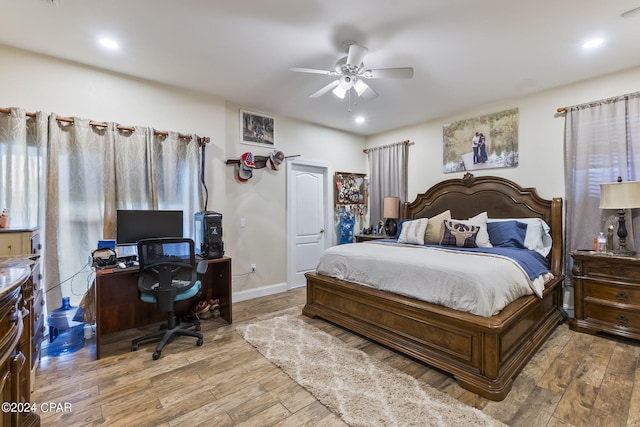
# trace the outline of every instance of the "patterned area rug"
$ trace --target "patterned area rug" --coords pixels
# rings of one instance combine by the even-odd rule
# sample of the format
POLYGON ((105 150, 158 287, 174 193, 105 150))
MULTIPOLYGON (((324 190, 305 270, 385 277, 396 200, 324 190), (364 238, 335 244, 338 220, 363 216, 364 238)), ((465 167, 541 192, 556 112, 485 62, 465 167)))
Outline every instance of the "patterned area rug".
POLYGON ((266 358, 279 367, 349 425, 356 426, 502 426, 505 425, 474 408, 465 405, 445 394, 420 383, 412 377, 373 358, 360 350, 352 348, 340 340, 308 324, 297 315, 284 315, 237 328, 238 333, 266 358))

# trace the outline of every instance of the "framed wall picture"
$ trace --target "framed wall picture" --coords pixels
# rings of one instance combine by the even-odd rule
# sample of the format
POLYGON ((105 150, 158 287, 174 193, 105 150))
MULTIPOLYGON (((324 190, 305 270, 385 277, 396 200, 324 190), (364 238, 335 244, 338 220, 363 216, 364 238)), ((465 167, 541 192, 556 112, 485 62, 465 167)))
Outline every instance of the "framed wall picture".
POLYGON ((518 108, 508 110, 458 121, 443 126, 443 172, 446 173, 497 168, 517 167, 519 163, 518 143, 519 119, 518 108))
POLYGON ((336 172, 334 176, 334 183, 335 187, 334 196, 334 201, 336 206, 352 205, 366 205, 367 203, 366 175, 364 174, 344 172, 336 172))
POLYGON ((245 144, 259 146, 269 148, 273 148, 275 145, 274 132, 275 125, 273 117, 265 116, 267 115, 240 109, 240 143, 245 144))

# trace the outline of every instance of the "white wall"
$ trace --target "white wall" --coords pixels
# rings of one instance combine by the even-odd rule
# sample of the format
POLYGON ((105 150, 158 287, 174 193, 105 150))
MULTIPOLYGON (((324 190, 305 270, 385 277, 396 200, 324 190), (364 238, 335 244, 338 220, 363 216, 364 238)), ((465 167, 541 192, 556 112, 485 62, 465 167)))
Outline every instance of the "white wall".
MULTIPOLYGON (((251 179, 246 182, 239 182, 236 177, 237 167, 227 165, 225 194, 228 214, 224 218, 225 243, 233 242, 227 254, 232 257, 233 269, 238 276, 234 279, 234 292, 246 292, 257 288, 286 282, 286 194, 286 160, 285 166, 276 172, 266 168, 255 170, 251 179), (251 264, 256 264, 256 274, 248 274, 251 264), (240 228, 240 217, 245 219, 246 227, 240 228)), ((366 156, 363 152, 364 138, 348 133, 304 122, 275 116, 275 146, 287 156, 300 156, 295 158, 330 164, 331 174, 335 171, 364 172, 366 167, 366 156)), ((226 150, 230 158, 239 158, 243 152, 249 151, 256 155, 268 155, 272 150, 240 143, 239 116, 240 105, 227 104, 227 127, 230 131, 227 139, 226 150)), ((333 231, 329 236, 335 244, 335 227, 331 227, 333 231)))
POLYGON ((408 195, 409 200, 413 200, 415 196, 441 180, 461 177, 464 173, 452 173, 446 174, 442 173, 443 155, 443 125, 458 120, 465 119, 513 108, 519 108, 519 166, 515 168, 491 169, 473 172, 475 176, 488 175, 498 175, 512 180, 525 187, 536 187, 543 198, 564 197, 564 116, 557 114, 557 108, 579 104, 634 92, 640 90, 640 67, 631 70, 573 84, 512 100, 483 106, 479 108, 462 112, 454 116, 444 117, 371 137, 366 140, 366 147, 380 146, 408 139, 416 143, 409 148, 409 172, 408 195))
MULTIPOLYGON (((286 166, 279 171, 258 170, 249 182, 241 183, 236 180, 234 167, 225 165, 226 159, 239 157, 245 150, 266 156, 270 150, 239 144, 239 106, 230 104, 223 98, 180 89, 0 45, 0 107, 19 107, 31 112, 39 110, 64 116, 77 117, 100 121, 113 121, 123 125, 151 126, 159 130, 192 133, 212 138, 206 149, 206 180, 209 196, 207 209, 223 213, 224 238, 226 255, 232 256, 233 292, 249 292, 253 289, 286 282, 286 166), (247 276, 241 274, 249 270, 251 262, 257 265, 257 273, 247 276), (239 229, 240 217, 246 218, 247 228, 239 229)), ((364 145, 363 137, 284 117, 276 117, 276 146, 287 155, 299 155, 301 159, 329 163, 334 171, 365 172, 366 156, 361 152, 364 145)), ((84 261, 88 254, 79 254, 84 261)), ((248 110, 252 106, 241 106, 248 110)))

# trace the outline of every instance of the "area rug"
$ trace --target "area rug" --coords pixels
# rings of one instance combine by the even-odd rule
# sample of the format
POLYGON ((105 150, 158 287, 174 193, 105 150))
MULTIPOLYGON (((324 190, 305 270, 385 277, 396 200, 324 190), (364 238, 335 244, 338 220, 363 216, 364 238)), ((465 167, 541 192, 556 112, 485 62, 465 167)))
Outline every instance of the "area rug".
POLYGON ((350 426, 505 426, 475 408, 466 405, 402 372, 379 361, 360 350, 350 347, 342 341, 310 325, 296 315, 283 315, 237 328, 238 333, 267 359, 279 367, 296 382, 306 389, 350 426))

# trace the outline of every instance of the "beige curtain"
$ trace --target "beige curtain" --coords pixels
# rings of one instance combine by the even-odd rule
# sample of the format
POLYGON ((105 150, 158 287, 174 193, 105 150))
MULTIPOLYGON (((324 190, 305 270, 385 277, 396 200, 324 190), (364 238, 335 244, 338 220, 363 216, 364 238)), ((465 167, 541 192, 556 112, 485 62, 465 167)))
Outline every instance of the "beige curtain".
POLYGON ((35 113, 35 117, 27 117, 25 110, 18 108, 11 108, 9 113, 0 113, 0 209, 5 208, 9 209, 10 227, 19 227, 30 228, 41 224, 44 217, 44 200, 45 156, 47 132, 47 121, 46 114, 42 112, 35 113))
POLYGON ((193 135, 190 141, 179 138, 177 133, 169 132, 168 136, 155 135, 153 128, 135 127, 133 132, 118 130, 116 123, 107 123, 106 127, 91 126, 88 120, 77 118, 71 124, 58 121, 54 113, 49 118, 47 210, 46 227, 48 236, 58 236, 46 240, 46 288, 48 309, 57 307, 63 295, 71 297, 72 304, 76 306, 92 282, 92 273, 87 268, 91 252, 97 247, 98 239, 115 239, 115 222, 117 209, 183 209, 185 236, 193 235, 193 213, 201 209, 203 202, 200 196, 200 160, 197 135, 193 135))
POLYGON ((407 172, 408 144, 404 142, 400 142, 386 146, 367 149, 369 168, 369 216, 371 225, 376 225, 379 221, 383 219, 383 203, 384 197, 399 197, 402 205, 407 199, 407 172))
MULTIPOLYGON (((640 181, 640 92, 636 93, 567 108, 565 127, 565 195, 566 217, 566 271, 571 272, 569 252, 576 249, 589 249, 593 247, 593 238, 610 224, 617 226, 617 212, 613 210, 603 210, 599 209, 600 191, 600 184, 614 182, 620 177, 625 181, 640 181)), ((640 218, 637 212, 628 210, 626 214, 628 234, 627 241, 627 248, 637 250, 640 237, 640 218)))

